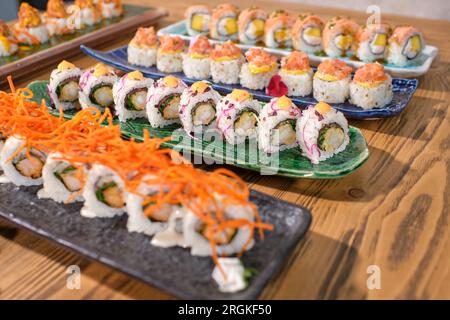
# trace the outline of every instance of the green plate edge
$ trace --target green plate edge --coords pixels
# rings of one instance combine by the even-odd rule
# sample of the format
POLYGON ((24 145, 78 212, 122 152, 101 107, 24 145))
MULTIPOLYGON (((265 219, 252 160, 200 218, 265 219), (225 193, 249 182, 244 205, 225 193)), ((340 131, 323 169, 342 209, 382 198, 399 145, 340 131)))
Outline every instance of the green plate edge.
MULTIPOLYGON (((302 156, 299 147, 283 151, 279 155, 279 170, 267 164, 272 158, 256 151, 248 152, 248 142, 241 145, 234 146, 218 141, 199 141, 191 139, 178 125, 173 125, 160 129, 152 128, 145 119, 135 119, 120 123, 116 118, 113 123, 121 125, 122 135, 126 138, 133 138, 137 141, 142 141, 142 133, 144 129, 148 129, 151 135, 162 138, 171 136, 172 140, 161 146, 174 149, 197 160, 200 155, 203 159, 202 163, 227 164, 255 171, 295 178, 322 179, 332 179, 345 176, 355 171, 368 159, 369 153, 366 142, 360 130, 354 127, 349 127, 350 143, 344 151, 316 165, 311 164, 307 158, 302 156)), ((38 80, 32 82, 27 86, 33 93, 32 100, 40 103, 42 99, 50 106, 50 101, 47 91, 48 80, 38 80)), ((64 117, 69 119, 73 116, 74 112, 67 112, 64 117)), ((58 115, 57 110, 52 113, 58 115)))

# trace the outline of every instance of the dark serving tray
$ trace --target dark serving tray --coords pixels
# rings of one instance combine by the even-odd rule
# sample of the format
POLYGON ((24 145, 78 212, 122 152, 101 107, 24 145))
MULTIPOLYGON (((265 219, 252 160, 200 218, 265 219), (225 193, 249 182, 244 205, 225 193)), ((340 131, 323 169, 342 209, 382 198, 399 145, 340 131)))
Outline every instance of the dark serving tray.
POLYGON ((242 260, 244 266, 256 269, 259 273, 252 278, 246 290, 232 294, 220 292, 211 277, 214 266, 211 258, 203 258, 191 256, 188 249, 178 248, 163 249, 150 245, 151 238, 141 234, 129 233, 126 228, 126 215, 110 219, 95 219, 83 218, 79 213, 82 203, 63 205, 47 199, 38 199, 36 193, 40 187, 17 187, 11 184, 0 184, 0 216, 16 224, 77 252, 93 260, 98 261, 176 296, 183 299, 256 299, 270 280, 277 274, 286 259, 306 232, 311 222, 311 216, 308 210, 255 191, 251 191, 251 201, 258 206, 263 220, 274 225, 274 231, 266 234, 264 241, 257 240, 255 246, 243 255, 242 260))

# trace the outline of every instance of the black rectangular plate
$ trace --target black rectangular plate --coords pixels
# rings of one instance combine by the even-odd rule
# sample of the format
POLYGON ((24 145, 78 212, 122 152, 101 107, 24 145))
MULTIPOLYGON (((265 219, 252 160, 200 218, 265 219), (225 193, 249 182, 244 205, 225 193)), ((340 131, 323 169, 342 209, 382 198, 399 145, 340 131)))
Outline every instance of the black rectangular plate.
POLYGON ((252 267, 260 272, 253 278, 246 290, 232 294, 220 292, 211 277, 214 266, 212 259, 191 256, 188 249, 178 248, 163 249, 150 245, 150 237, 140 234, 128 232, 126 228, 126 215, 110 219, 95 219, 83 218, 79 213, 82 203, 64 205, 45 199, 38 199, 36 193, 40 187, 17 187, 11 184, 0 184, 0 216, 18 225, 34 232, 93 260, 98 261, 176 296, 183 299, 256 299, 270 280, 280 269, 283 263, 306 232, 311 222, 311 216, 308 210, 252 190, 251 201, 257 205, 263 221, 274 224, 274 231, 266 234, 264 241, 257 239, 255 246, 243 255, 242 260, 245 267, 252 267))

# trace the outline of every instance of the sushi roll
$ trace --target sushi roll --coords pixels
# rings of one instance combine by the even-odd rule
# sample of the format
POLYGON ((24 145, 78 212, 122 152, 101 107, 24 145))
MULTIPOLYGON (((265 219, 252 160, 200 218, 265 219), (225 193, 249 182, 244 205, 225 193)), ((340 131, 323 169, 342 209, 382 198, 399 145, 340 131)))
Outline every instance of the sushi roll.
POLYGON ((241 49, 232 42, 228 40, 227 42, 220 44, 215 45, 211 55, 211 75, 214 82, 219 83, 231 84, 235 84, 239 82, 239 76, 241 67, 243 63, 244 59, 241 53, 241 49))
POLYGON ((288 96, 298 96, 302 97, 310 95, 312 91, 313 77, 313 71, 309 64, 309 58, 304 52, 294 51, 288 55, 282 58, 281 63, 281 68, 279 74, 283 82, 288 88, 288 96))
POLYGON ((6 140, 0 155, 0 164, 7 179, 17 186, 25 186, 42 185, 42 170, 47 158, 46 154, 34 148, 30 148, 27 153, 26 141, 24 139, 13 136, 6 140))
POLYGON ((112 170, 104 165, 94 164, 87 174, 87 179, 83 190, 84 206, 81 210, 81 215, 85 217, 92 218, 99 217, 110 218, 118 215, 122 215, 126 210, 125 201, 126 203, 127 194, 122 179, 112 170))
POLYGON ((152 127, 161 128, 174 123, 180 123, 179 114, 181 93, 188 87, 183 81, 173 76, 167 76, 160 79, 153 84, 148 91, 146 109, 147 116, 152 127))
POLYGON ((347 121, 342 113, 337 111, 327 104, 323 102, 319 103, 303 111, 302 115, 297 122, 297 139, 303 155, 307 157, 313 164, 317 164, 321 161, 325 160, 345 150, 349 142, 348 125, 347 121))
POLYGON ((392 35, 389 39, 389 47, 387 59, 388 63, 398 66, 405 66, 412 63, 417 60, 425 46, 423 35, 419 30, 411 26, 399 26, 394 29, 392 35))
POLYGON ((151 244, 158 247, 167 248, 177 246, 183 247, 187 247, 185 242, 184 231, 184 220, 188 212, 188 210, 180 206, 172 211, 168 219, 167 227, 161 231, 157 232, 151 240, 151 244))
POLYGON ((391 102, 393 97, 392 84, 392 79, 389 74, 386 73, 383 66, 378 63, 368 63, 356 70, 353 80, 350 84, 350 102, 364 109, 369 109, 382 107, 391 102))
POLYGON ((75 29, 79 30, 89 26, 91 26, 100 22, 102 18, 97 6, 92 0, 75 0, 73 5, 69 6, 68 11, 72 15, 76 14, 75 25, 75 29))
POLYGON ((157 69, 163 72, 168 73, 182 72, 182 61, 183 63, 182 55, 185 45, 184 41, 181 37, 177 36, 164 35, 159 38, 160 40, 160 46, 157 52, 157 62, 156 60, 157 69))
POLYGON ((251 48, 244 54, 248 62, 243 64, 241 69, 240 76, 240 84, 244 87, 249 89, 258 90, 262 90, 267 87, 271 79, 278 71, 277 57, 260 48, 251 48))
POLYGON ((328 59, 321 63, 318 67, 313 80, 313 95, 316 100, 331 103, 343 103, 349 97, 349 87, 352 68, 346 65, 344 61, 328 59))
POLYGON ((373 24, 360 28, 355 37, 356 43, 356 55, 358 59, 364 62, 373 62, 376 60, 382 60, 386 58, 388 50, 387 49, 387 41, 390 35, 390 29, 389 25, 385 24, 373 24))
MULTIPOLYGON (((239 253, 246 250, 250 250, 254 246, 254 241, 252 237, 252 229, 248 226, 244 225, 237 228, 231 227, 227 227, 217 232, 219 221, 216 217, 211 223, 206 223, 199 219, 197 215, 189 211, 184 219, 183 230, 185 245, 191 248, 191 254, 195 256, 209 256, 213 255, 211 244, 213 241, 218 256, 225 256, 239 253)), ((222 220, 225 222, 232 220, 246 220, 253 224, 254 219, 252 211, 249 207, 240 205, 229 205, 224 208, 222 220)))
POLYGON ((123 7, 121 1, 122 0, 98 0, 98 6, 101 16, 105 19, 109 19, 121 16, 123 13, 123 7))
POLYGON ((259 133, 259 146, 264 152, 269 154, 274 153, 288 149, 293 148, 297 146, 296 135, 296 120, 300 117, 301 111, 288 97, 283 96, 279 98, 274 98, 263 107, 260 114, 259 133))
POLYGON ((211 18, 211 11, 208 6, 204 5, 194 5, 188 7, 185 12, 186 26, 187 33, 191 36, 202 34, 209 34, 209 26, 211 18))
POLYGON ((19 9, 18 18, 18 22, 14 25, 13 29, 13 33, 18 42, 25 45, 38 45, 44 43, 46 43, 49 39, 48 31, 45 25, 42 21, 39 11, 31 6, 27 2, 22 2, 19 9))
POLYGON ((15 39, 14 39, 8 26, 3 20, 0 20, 0 57, 9 56, 10 56, 14 54, 18 51, 18 46, 15 39))
POLYGON ((136 193, 128 193, 126 204, 128 214, 127 229, 130 232, 136 232, 145 234, 151 236, 168 228, 168 222, 171 215, 174 211, 181 207, 177 205, 171 205, 167 203, 162 204, 160 208, 156 208, 147 215, 148 207, 155 206, 156 200, 152 200, 152 198, 157 198, 159 193, 162 191, 167 191, 167 189, 162 190, 161 186, 152 184, 142 183, 138 188, 136 193))
POLYGON ((74 65, 64 60, 58 65, 57 69, 53 70, 51 74, 48 86, 48 91, 53 107, 57 109, 61 108, 64 110, 75 109, 79 107, 78 99, 79 97, 79 82, 82 71, 74 65))
POLYGON ((355 36, 360 28, 358 24, 352 20, 347 18, 339 17, 335 17, 327 22, 323 30, 323 47, 326 54, 330 57, 335 57, 350 56, 354 54, 354 50, 355 36))
POLYGON ((60 35, 69 34, 74 32, 74 26, 69 24, 69 16, 64 4, 63 0, 49 0, 47 4, 47 10, 44 15, 47 28, 49 36, 51 37, 56 35, 60 35))
POLYGON ((254 44, 262 42, 264 39, 264 32, 265 22, 267 18, 267 13, 263 10, 255 6, 246 9, 241 12, 238 19, 238 23, 239 41, 244 44, 254 44))
POLYGON ((146 105, 147 95, 148 88, 153 84, 153 80, 149 78, 145 78, 140 71, 134 71, 124 75, 118 82, 116 82, 113 87, 113 94, 116 113, 118 115, 119 121, 124 122, 128 119, 142 118, 146 117, 145 109, 146 105))
POLYGON ((227 142, 231 144, 238 144, 243 143, 247 139, 257 138, 258 134, 258 119, 261 107, 259 101, 255 100, 250 93, 244 90, 234 89, 231 93, 221 99, 217 106, 218 113, 217 122, 217 126, 227 142))
POLYGON ((62 203, 83 201, 83 199, 80 192, 82 184, 79 175, 78 168, 66 161, 62 160, 62 155, 58 153, 50 153, 48 156, 42 171, 43 189, 39 190, 38 195, 39 198, 49 198, 54 201, 62 203))
POLYGON ((265 34, 264 41, 267 47, 276 48, 288 48, 292 46, 291 30, 293 25, 296 19, 283 10, 277 10, 269 15, 266 21, 265 26, 265 34))
POLYGON ((239 13, 239 9, 234 5, 226 3, 228 4, 221 4, 214 8, 211 17, 209 29, 211 38, 217 40, 236 40, 238 37, 238 26, 237 21, 239 13))
POLYGON ((311 14, 300 14, 297 18, 292 28, 292 36, 293 46, 296 50, 305 52, 306 53, 317 53, 323 50, 322 42, 322 32, 324 25, 323 20, 319 17, 315 15, 311 14))
POLYGON ((127 49, 128 63, 139 66, 150 67, 156 64, 157 50, 157 39, 155 31, 153 27, 146 28, 142 27, 139 27, 135 35, 129 44, 127 49))
POLYGON ((98 63, 95 67, 84 72, 80 78, 79 87, 80 85, 79 100, 80 104, 83 109, 91 107, 95 107, 103 111, 106 108, 110 108, 112 112, 114 109, 114 100, 112 90, 113 86, 118 79, 113 69, 112 69, 101 63, 98 63))
POLYGON ((206 37, 206 36, 201 35, 193 38, 190 43, 187 54, 183 54, 183 71, 185 75, 189 78, 198 79, 206 79, 211 76, 210 67, 210 56, 212 49, 211 45, 206 37))
POLYGON ((221 97, 219 93, 214 90, 206 81, 199 81, 193 84, 192 84, 190 88, 184 90, 181 96, 180 105, 180 120, 185 131, 189 134, 197 129, 205 129, 209 127, 214 127, 216 118, 216 106, 221 97))

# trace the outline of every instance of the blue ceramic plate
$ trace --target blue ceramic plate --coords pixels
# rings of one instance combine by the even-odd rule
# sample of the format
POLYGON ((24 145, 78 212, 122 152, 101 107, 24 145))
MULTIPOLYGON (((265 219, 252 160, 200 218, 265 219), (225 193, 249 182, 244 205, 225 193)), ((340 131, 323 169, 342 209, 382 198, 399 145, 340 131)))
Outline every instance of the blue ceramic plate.
MULTIPOLYGON (((333 104, 333 107, 340 111, 348 118, 363 119, 369 119, 391 117, 397 115, 403 111, 412 97, 418 85, 418 80, 414 79, 393 79, 393 85, 394 97, 392 102, 383 108, 369 110, 365 110, 350 103, 333 104)), ((136 66, 128 63, 127 56, 127 46, 115 49, 107 52, 103 52, 81 45, 81 50, 96 59, 123 71, 128 72, 135 70, 139 70, 147 77, 157 79, 167 75, 167 73, 161 72, 155 67, 146 67, 136 66)), ((311 96, 307 97, 291 97, 294 103, 302 108, 318 102, 311 96)), ((234 85, 219 84, 213 83, 212 87, 224 95, 236 88, 244 88, 238 84, 234 85)), ((256 98, 261 101, 269 101, 272 97, 259 90, 248 90, 256 98)), ((190 85, 197 80, 188 78, 182 73, 174 73, 173 75, 178 77, 190 85)))

